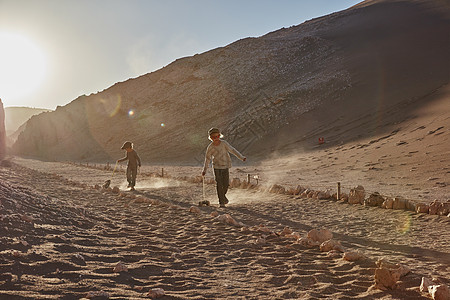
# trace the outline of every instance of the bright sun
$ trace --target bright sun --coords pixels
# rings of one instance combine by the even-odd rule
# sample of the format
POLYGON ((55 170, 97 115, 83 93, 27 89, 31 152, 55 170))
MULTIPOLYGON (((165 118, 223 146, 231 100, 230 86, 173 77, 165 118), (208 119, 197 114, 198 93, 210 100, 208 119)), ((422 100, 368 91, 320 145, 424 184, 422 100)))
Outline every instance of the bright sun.
POLYGON ((44 79, 46 74, 46 58, 42 52, 33 42, 22 36, 9 33, 0 32, 0 98, 5 102, 13 103, 21 98, 29 96, 40 86, 44 79))

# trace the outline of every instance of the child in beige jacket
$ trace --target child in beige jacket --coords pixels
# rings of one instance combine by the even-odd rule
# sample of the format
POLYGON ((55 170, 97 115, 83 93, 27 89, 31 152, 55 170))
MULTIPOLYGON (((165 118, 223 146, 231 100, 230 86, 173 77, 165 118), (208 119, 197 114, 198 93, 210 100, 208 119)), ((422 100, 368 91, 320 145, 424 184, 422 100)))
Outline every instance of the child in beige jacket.
POLYGON ((231 158, 229 153, 233 154, 241 160, 246 162, 246 158, 241 154, 225 140, 221 140, 222 136, 218 128, 211 128, 208 132, 209 139, 212 141, 208 146, 206 152, 204 165, 202 173, 204 177, 207 169, 212 161, 220 207, 224 207, 229 202, 226 195, 229 185, 229 168, 231 168, 231 158))

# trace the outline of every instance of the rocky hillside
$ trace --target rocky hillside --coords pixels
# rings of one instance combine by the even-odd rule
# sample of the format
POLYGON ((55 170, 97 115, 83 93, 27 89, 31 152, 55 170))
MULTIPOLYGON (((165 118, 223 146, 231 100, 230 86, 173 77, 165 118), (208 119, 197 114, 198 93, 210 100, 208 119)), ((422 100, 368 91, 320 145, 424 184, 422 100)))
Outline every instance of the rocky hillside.
POLYGON ((450 20, 448 6, 441 0, 403 0, 391 1, 375 0, 364 2, 346 10, 308 21, 300 25, 281 29, 257 38, 247 38, 202 54, 180 59, 157 71, 116 84, 99 93, 80 97, 55 111, 33 116, 13 147, 16 154, 51 160, 109 161, 121 157, 120 145, 126 140, 133 141, 139 153, 148 163, 173 162, 199 162, 208 143, 206 132, 213 125, 223 129, 226 139, 248 156, 263 157, 270 153, 295 151, 316 146, 318 137, 324 137, 329 146, 391 131, 392 121, 402 122, 412 102, 416 106, 425 97, 448 83, 450 66, 450 20), (389 115, 393 108, 397 112, 395 116, 389 115))
POLYGON ((45 109, 24 107, 7 107, 4 109, 5 113, 5 119, 6 139, 6 143, 7 147, 11 147, 15 142, 20 134, 25 128, 25 124, 32 116, 37 115, 41 113, 50 111, 49 109, 45 109))
POLYGON ((41 113, 51 111, 48 109, 35 108, 25 107, 5 107, 5 126, 7 134, 10 135, 20 128, 21 124, 22 125, 33 116, 41 113))

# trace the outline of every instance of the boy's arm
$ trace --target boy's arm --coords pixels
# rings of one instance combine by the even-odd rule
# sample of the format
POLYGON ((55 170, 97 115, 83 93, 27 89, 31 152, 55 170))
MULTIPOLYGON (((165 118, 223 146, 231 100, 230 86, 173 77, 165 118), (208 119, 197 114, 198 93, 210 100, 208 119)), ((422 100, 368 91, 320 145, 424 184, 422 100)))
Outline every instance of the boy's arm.
POLYGON ((125 161, 128 159, 128 152, 127 152, 125 157, 122 158, 117 160, 118 163, 125 161))
POLYGON ((233 147, 227 142, 225 142, 225 144, 227 148, 227 150, 241 160, 244 161, 246 160, 246 157, 244 156, 237 150, 233 147))
POLYGON ((129 158, 127 157, 123 157, 125 158, 118 159, 117 162, 119 163, 127 160, 129 158))
POLYGON ((211 162, 211 157, 210 144, 207 148, 205 156, 204 166, 203 168, 202 175, 206 174, 207 169, 211 162))

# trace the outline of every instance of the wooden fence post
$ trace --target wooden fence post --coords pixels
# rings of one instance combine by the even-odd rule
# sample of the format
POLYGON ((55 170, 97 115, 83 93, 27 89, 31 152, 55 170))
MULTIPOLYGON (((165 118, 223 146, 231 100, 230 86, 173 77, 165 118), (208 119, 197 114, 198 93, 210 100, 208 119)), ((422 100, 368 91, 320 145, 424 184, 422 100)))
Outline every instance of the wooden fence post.
POLYGON ((340 200, 341 196, 341 185, 339 181, 337 184, 337 200, 340 200))

